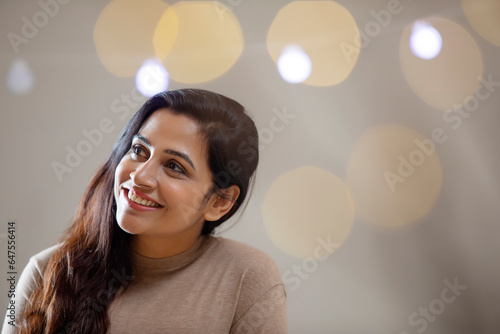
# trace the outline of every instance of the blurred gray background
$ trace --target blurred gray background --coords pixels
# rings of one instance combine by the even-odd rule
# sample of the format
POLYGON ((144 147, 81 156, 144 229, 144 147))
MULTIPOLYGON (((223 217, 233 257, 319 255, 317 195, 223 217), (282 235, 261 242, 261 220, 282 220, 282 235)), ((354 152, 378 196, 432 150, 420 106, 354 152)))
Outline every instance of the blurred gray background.
MULTIPOLYGON (((240 220, 226 223, 217 234, 245 242, 268 253, 277 263, 287 288, 290 333, 436 333, 500 333, 500 220, 500 162, 498 150, 500 117, 500 2, 496 0, 462 1, 306 1, 222 0, 210 3, 215 12, 199 2, 179 3, 172 1, 0 1, 0 99, 1 103, 0 142, 0 263, 3 275, 0 293, 1 304, 8 305, 7 260, 8 221, 15 221, 17 279, 31 256, 55 243, 71 220, 90 177, 105 160, 122 127, 145 99, 136 89, 135 73, 145 58, 159 56, 170 75, 169 89, 193 87, 215 91, 237 100, 249 110, 261 135, 261 158, 253 195, 240 220), (287 83, 277 70, 276 59, 287 44, 299 45, 312 61, 310 78, 300 83, 287 83), (442 40, 441 51, 432 59, 420 59, 409 46, 418 21, 435 28, 442 40), (198 46, 195 37, 213 28, 215 47, 198 46), (233 38, 227 50, 216 45, 226 34, 233 38), (80 157, 67 158, 71 150, 80 157), (195 13, 207 21, 189 17, 195 13)), ((422 45, 440 40, 424 34, 422 45)))

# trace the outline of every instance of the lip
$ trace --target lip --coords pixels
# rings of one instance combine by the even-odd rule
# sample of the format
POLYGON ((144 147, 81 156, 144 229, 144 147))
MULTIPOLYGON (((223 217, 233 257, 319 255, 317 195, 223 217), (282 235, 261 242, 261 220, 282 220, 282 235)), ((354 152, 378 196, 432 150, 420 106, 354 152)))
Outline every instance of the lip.
POLYGON ((144 199, 150 200, 155 203, 160 204, 155 201, 141 192, 125 188, 124 189, 124 195, 130 207, 139 211, 152 211, 160 209, 164 208, 162 207, 164 206, 155 207, 151 207, 142 205, 132 201, 130 199, 128 196, 128 192, 131 191, 138 196, 144 199))
POLYGON ((133 189, 126 189, 129 191, 133 191, 131 192, 144 199, 145 199, 149 200, 161 206, 159 203, 145 194, 137 190, 133 189))

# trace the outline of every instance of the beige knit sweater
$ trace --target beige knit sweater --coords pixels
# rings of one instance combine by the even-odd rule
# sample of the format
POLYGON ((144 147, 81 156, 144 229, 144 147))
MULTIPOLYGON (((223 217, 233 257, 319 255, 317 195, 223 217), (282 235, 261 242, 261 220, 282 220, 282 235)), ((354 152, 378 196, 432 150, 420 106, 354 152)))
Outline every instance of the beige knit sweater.
MULTIPOLYGON (((112 302, 108 310, 111 325, 109 330, 111 334, 139 333, 206 334, 229 333, 268 333, 276 334, 287 333, 286 296, 282 279, 274 261, 264 253, 247 245, 221 237, 202 236, 194 246, 185 252, 168 258, 154 259, 144 257, 136 253, 132 253, 133 274, 115 272, 115 280, 109 281, 109 288, 118 288, 124 285, 128 286, 124 293, 118 295, 112 302)), ((20 278, 16 291, 16 314, 20 313, 28 299, 38 279, 42 276, 48 261, 57 246, 53 246, 32 257, 20 278)), ((10 319, 6 317, 2 333, 16 333, 16 328, 8 323, 10 319)), ((98 295, 95 302, 96 310, 101 306, 98 295)), ((80 316, 92 316, 91 311, 80 316)))

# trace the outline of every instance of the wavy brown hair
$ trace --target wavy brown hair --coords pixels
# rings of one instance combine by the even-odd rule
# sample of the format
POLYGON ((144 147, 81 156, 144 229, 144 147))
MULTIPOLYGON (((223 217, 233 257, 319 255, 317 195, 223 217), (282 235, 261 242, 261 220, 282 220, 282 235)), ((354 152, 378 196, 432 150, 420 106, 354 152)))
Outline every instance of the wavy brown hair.
POLYGON ((213 177, 213 193, 234 185, 240 186, 240 194, 230 211, 218 221, 210 222, 206 221, 201 234, 212 234, 215 228, 228 219, 240 208, 248 193, 250 182, 258 163, 258 135, 255 125, 239 103, 221 95, 203 90, 184 89, 157 94, 149 99, 125 126, 107 160, 91 180, 83 196, 72 224, 67 230, 43 273, 43 278, 32 294, 29 302, 19 318, 19 333, 89 333, 106 333, 109 327, 108 308, 117 294, 125 291, 131 280, 130 246, 130 236, 117 225, 113 189, 115 168, 130 149, 132 138, 151 114, 159 109, 166 108, 175 113, 188 116, 198 123, 201 134, 208 144, 208 161, 213 177))

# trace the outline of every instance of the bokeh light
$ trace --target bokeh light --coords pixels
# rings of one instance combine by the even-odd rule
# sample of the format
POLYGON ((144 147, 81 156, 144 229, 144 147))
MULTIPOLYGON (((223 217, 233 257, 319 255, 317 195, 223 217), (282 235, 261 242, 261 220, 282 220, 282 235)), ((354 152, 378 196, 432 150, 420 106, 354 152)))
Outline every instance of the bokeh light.
POLYGON ((280 74, 284 80, 290 83, 299 83, 305 80, 309 77, 311 73, 312 67, 311 61, 308 55, 298 46, 293 45, 285 47, 277 62, 278 70, 280 74))
POLYGON ((479 48, 469 33, 456 23, 444 18, 431 17, 424 21, 438 31, 442 38, 442 47, 438 56, 431 59, 425 59, 415 56, 410 47, 410 39, 415 24, 408 25, 404 30, 401 37, 399 54, 404 77, 417 96, 433 107, 443 111, 454 109, 465 103, 475 92, 478 87, 483 71, 483 62, 479 48))
POLYGON ((98 56, 104 67, 111 73, 119 77, 134 77, 144 61, 147 59, 155 57, 155 53, 152 41, 153 36, 157 23, 165 10, 169 7, 167 4, 160 0, 148 0, 146 6, 144 2, 132 0, 113 0, 104 9, 101 13, 95 25, 93 37, 98 56))
POLYGON ((462 5, 466 18, 477 33, 486 40, 496 46, 500 46, 500 1, 496 0, 462 0, 462 5))
POLYGON ((28 63, 24 59, 18 58, 12 61, 12 63, 7 74, 6 81, 6 85, 10 92, 16 95, 25 95, 32 91, 35 81, 35 77, 28 63))
POLYGON ((437 152, 437 143, 412 129, 397 124, 387 124, 370 129, 363 134, 355 145, 348 160, 346 179, 346 183, 353 197, 357 215, 363 219, 378 226, 393 227, 413 222, 424 216, 431 210, 439 195, 442 182, 442 168, 437 152))
POLYGON ((168 87, 169 83, 169 77, 168 73, 161 62, 155 59, 147 59, 138 71, 136 75, 135 81, 137 89, 145 96, 150 97, 160 92, 166 91, 168 87))
POLYGON ((442 38, 439 32, 433 27, 429 24, 424 21, 417 21, 413 25, 409 43, 410 43, 410 48, 414 55, 423 59, 431 59, 436 57, 440 53, 442 46, 442 38))
MULTIPOLYGON (((341 246, 347 238, 351 230, 354 218, 354 209, 351 197, 343 181, 332 173, 317 167, 307 166, 289 171, 279 176, 272 184, 265 197, 262 209, 263 219, 268 234, 273 243, 280 249, 288 254, 298 258, 314 257, 316 248, 321 245, 322 241, 335 244, 335 249, 341 246)), ((328 253, 335 251, 331 249, 328 253)), ((323 256, 326 251, 322 251, 323 256)))
POLYGON ((161 60, 167 69, 172 80, 184 83, 200 83, 212 80, 226 73, 238 60, 243 50, 244 44, 243 34, 237 18, 232 11, 217 1, 182 1, 174 4, 165 11, 161 18, 155 31, 153 41, 157 58, 161 60))
POLYGON ((275 17, 269 29, 267 37, 267 49, 273 61, 277 63, 284 49, 290 45, 298 45, 308 56, 312 63, 312 70, 310 76, 302 83, 314 86, 330 86, 339 84, 347 78, 356 64, 359 55, 361 42, 358 27, 351 13, 344 7, 333 1, 294 1, 283 7, 275 17))

